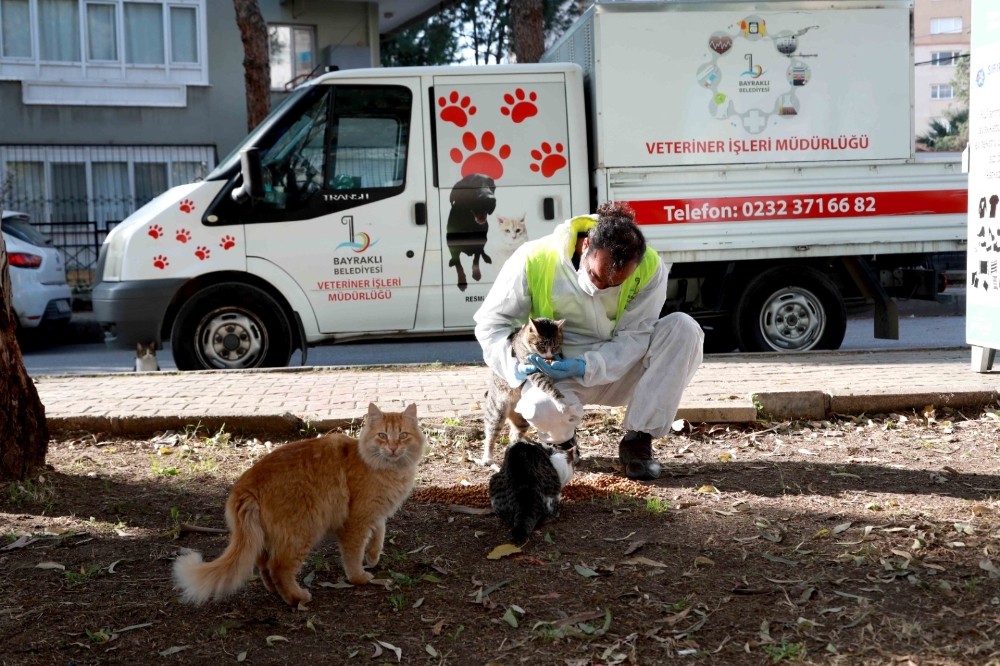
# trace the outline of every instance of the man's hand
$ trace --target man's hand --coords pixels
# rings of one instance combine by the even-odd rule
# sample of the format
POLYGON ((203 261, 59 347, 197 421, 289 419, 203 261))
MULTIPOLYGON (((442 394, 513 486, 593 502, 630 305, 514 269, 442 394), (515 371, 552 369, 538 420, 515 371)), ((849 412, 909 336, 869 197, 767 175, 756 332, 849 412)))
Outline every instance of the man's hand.
POLYGON ((532 354, 528 358, 534 365, 536 370, 553 379, 558 380, 584 376, 586 364, 582 359, 560 359, 549 363, 536 354, 532 354))
POLYGON ((517 363, 515 369, 514 375, 517 380, 522 382, 526 380, 528 376, 538 371, 536 364, 529 364, 517 363))

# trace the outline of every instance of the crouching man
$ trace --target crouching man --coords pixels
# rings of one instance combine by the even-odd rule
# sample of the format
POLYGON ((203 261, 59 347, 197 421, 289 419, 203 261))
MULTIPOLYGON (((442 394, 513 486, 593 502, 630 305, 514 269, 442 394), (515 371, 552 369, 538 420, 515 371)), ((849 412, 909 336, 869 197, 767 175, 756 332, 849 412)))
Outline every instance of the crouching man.
POLYGON ((658 479, 661 469, 653 454, 652 441, 668 434, 683 393, 702 361, 703 331, 691 317, 681 312, 659 317, 666 298, 668 270, 655 251, 649 248, 629 206, 611 202, 600 205, 596 215, 576 217, 559 225, 551 235, 523 244, 502 267, 494 284, 475 317, 475 332, 488 366, 514 386, 520 386, 532 373, 541 372, 554 379, 567 401, 561 409, 550 396, 527 382, 516 409, 538 432, 541 440, 555 444, 573 441, 586 404, 627 407, 623 424, 627 431, 619 445, 619 456, 627 477, 642 480, 658 479), (535 316, 564 320, 563 358, 550 364, 538 358, 523 365, 512 356, 508 335, 535 316))

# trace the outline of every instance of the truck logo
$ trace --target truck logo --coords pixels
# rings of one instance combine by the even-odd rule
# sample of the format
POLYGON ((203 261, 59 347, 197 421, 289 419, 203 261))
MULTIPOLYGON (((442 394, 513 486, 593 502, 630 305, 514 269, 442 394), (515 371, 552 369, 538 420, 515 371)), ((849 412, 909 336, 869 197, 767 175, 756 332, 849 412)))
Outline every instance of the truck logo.
POLYGON ((798 116, 803 108, 797 92, 809 83, 812 72, 803 59, 814 54, 794 56, 798 52, 801 37, 820 26, 812 25, 769 33, 762 17, 751 15, 729 26, 728 31, 714 31, 708 36, 709 59, 701 63, 695 71, 695 81, 712 95, 707 111, 716 119, 726 121, 750 134, 759 134, 783 118, 798 116), (742 53, 746 66, 741 65, 729 55, 733 52, 742 53), (739 51, 733 48, 738 40, 744 40, 745 48, 739 51))
POLYGON ((764 71, 763 67, 760 65, 754 65, 753 60, 753 53, 746 53, 744 59, 748 61, 749 65, 747 70, 741 73, 741 76, 748 76, 751 78, 756 79, 763 75, 764 71))
POLYGON ((341 218, 341 224, 348 226, 348 231, 349 241, 338 244, 335 249, 347 248, 351 249, 354 253, 363 253, 378 241, 373 242, 370 236, 365 232, 357 232, 357 240, 355 235, 353 215, 347 215, 341 218))

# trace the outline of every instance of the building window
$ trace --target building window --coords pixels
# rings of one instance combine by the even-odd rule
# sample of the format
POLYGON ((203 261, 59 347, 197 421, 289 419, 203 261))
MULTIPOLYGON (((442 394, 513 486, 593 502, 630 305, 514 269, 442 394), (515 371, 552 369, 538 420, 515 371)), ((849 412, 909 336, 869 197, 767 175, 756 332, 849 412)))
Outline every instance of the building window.
POLYGON ((184 102, 177 97, 183 85, 207 85, 206 0, 0 0, 0 80, 22 81, 25 104, 129 104, 128 99, 119 99, 132 83, 145 86, 145 104, 175 106, 184 102), (113 100, 95 93, 95 85, 119 91, 113 100), (158 88, 164 91, 161 99, 154 95, 158 88), (51 91, 59 87, 58 95, 51 91))
POLYGON ((930 22, 930 34, 952 34, 962 32, 962 17, 939 17, 937 18, 932 18, 930 22))
POLYGON ((113 62, 118 61, 117 34, 117 17, 114 5, 101 3, 88 3, 87 8, 87 55, 89 60, 113 62))
POLYGON ((942 100, 949 100, 954 98, 954 90, 951 84, 933 84, 931 87, 931 99, 942 100))
POLYGON ((958 59, 960 56, 960 52, 955 51, 932 52, 931 63, 932 66, 952 66, 956 64, 958 59))
POLYGON ((285 90, 308 77, 315 67, 315 28, 307 26, 271 25, 269 29, 269 44, 271 75, 271 88, 277 90, 285 90))
POLYGON ((30 13, 29 0, 0 0, 0 43, 2 47, 0 54, 3 58, 32 58, 30 13))

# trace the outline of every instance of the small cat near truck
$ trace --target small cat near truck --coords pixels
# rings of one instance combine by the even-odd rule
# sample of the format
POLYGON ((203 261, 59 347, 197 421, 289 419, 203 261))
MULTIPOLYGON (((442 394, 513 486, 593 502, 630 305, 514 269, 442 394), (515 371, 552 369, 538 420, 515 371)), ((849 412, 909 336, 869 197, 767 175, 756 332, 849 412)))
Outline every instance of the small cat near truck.
POLYGON ((928 263, 929 254, 965 249, 967 184, 958 159, 918 159, 913 150, 911 7, 905 0, 835 2, 705 3, 616 2, 593 5, 547 53, 542 64, 346 70, 325 74, 300 86, 203 180, 166 191, 114 228, 102 248, 93 308, 111 343, 126 346, 169 339, 178 369, 286 366, 295 349, 364 337, 467 334, 499 267, 519 243, 546 235, 563 219, 593 210, 598 201, 628 201, 649 242, 671 269, 666 310, 689 312, 704 326, 707 350, 784 351, 839 348, 845 334, 847 302, 864 300, 876 304, 876 336, 896 336, 895 297, 935 299, 940 278, 928 263))

